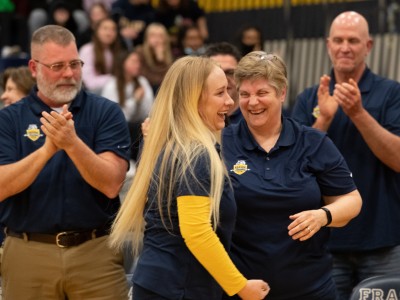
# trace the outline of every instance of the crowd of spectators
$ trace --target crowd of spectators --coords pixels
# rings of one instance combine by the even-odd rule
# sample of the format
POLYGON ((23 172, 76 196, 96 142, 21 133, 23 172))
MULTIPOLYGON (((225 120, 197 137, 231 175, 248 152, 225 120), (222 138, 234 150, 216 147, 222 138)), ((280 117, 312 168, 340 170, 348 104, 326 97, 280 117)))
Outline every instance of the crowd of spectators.
MULTIPOLYGON (((8 106, 29 94, 35 82, 26 66, 30 58, 29 42, 33 33, 42 26, 53 24, 68 28, 75 37, 82 65, 82 83, 88 92, 104 97, 120 105, 129 128, 131 141, 130 176, 134 170, 142 137, 140 126, 149 114, 155 98, 165 76, 175 61, 185 56, 208 56, 219 63, 227 78, 228 92, 234 103, 226 121, 233 124, 243 119, 235 83, 234 72, 241 58, 250 52, 263 50, 263 38, 261 29, 251 24, 245 24, 236 34, 237 47, 232 53, 216 51, 210 43, 206 14, 194 0, 160 0, 156 8, 150 0, 26 0, 18 1, 4 0, 0 12, 0 91, 1 97, 0 108, 8 106)), ((334 254, 336 266, 335 280, 342 275, 339 264, 354 256, 346 256, 349 250, 360 260, 359 265, 367 264, 369 259, 391 258, 392 265, 399 263, 399 237, 397 233, 375 227, 370 230, 374 235, 374 240, 365 245, 360 241, 352 245, 352 232, 359 232, 360 239, 370 220, 382 221, 387 215, 395 217, 398 212, 398 205, 393 206, 392 197, 398 194, 397 182, 399 171, 395 150, 399 149, 397 108, 397 98, 388 92, 386 103, 376 102, 372 108, 363 102, 373 85, 367 85, 366 80, 382 80, 370 72, 364 60, 372 48, 372 42, 369 38, 368 25, 364 20, 354 28, 351 22, 359 16, 345 15, 342 24, 338 18, 327 40, 328 52, 333 65, 330 76, 321 74, 320 84, 306 90, 298 96, 293 116, 297 122, 327 132, 341 152, 355 177, 355 182, 364 200, 371 204, 365 205, 361 213, 362 218, 355 219, 346 229, 336 230, 334 236, 348 234, 334 254), (341 68, 339 55, 350 57, 354 51, 358 55, 357 76, 341 78, 347 71, 341 68), (386 202, 391 211, 374 210, 372 204, 379 206, 376 199, 386 202), (388 237, 389 243, 376 242, 385 233, 388 237), (360 157, 374 165, 376 172, 369 172, 370 168, 360 157), (343 35, 344 30, 354 35, 350 37, 343 35), (363 119, 354 111, 364 113, 363 119), (345 128, 339 132, 337 123, 345 128), (389 143, 394 150, 386 149, 389 143), (324 127, 317 127, 325 120, 324 127), (388 111, 381 116, 377 112, 388 111), (345 130, 347 140, 343 143, 345 130), (357 145, 350 144, 357 139, 357 145), (381 253, 382 249, 391 253, 381 253)), ((385 82, 373 91, 385 88, 385 84, 390 84, 391 89, 399 89, 398 82, 385 82)), ((347 298, 353 285, 348 285, 341 290, 342 299, 347 298)), ((232 49, 230 44, 222 44, 217 47, 232 49)), ((368 276, 376 274, 374 269, 368 276)))
MULTIPOLYGON (((83 82, 90 91, 101 94, 101 89, 116 71, 112 58, 120 52, 135 50, 139 53, 141 60, 141 72, 150 82, 155 93, 164 75, 169 67, 176 59, 186 55, 203 55, 208 44, 209 38, 206 13, 198 4, 196 0, 160 0, 155 7, 152 0, 24 0, 18 1, 4 0, 0 8, 0 74, 7 68, 27 65, 29 58, 29 41, 34 31, 40 27, 49 24, 60 25, 67 28, 75 35, 79 51, 85 64, 83 71, 84 75, 83 82), (115 23, 107 22, 110 26, 100 26, 99 22, 107 17, 115 23), (111 27, 116 29, 107 29, 111 27)), ((253 50, 262 50, 262 35, 260 29, 253 25, 246 25, 236 33, 238 47, 243 55, 253 50)), ((233 37, 227 37, 226 41, 232 41, 233 37)))
POLYGON ((27 66, 29 58, 29 42, 34 31, 40 27, 49 24, 60 25, 67 28, 75 35, 82 60, 85 64, 83 70, 83 82, 90 91, 101 94, 101 89, 116 72, 113 58, 121 52, 136 50, 141 60, 141 73, 149 80, 155 94, 165 73, 174 60, 185 55, 198 55, 203 54, 208 40, 208 34, 206 15, 195 0, 162 0, 154 7, 151 0, 26 0, 17 1, 4 0, 0 8, 0 74, 9 67, 27 66), (104 18, 110 19, 107 23, 100 22, 104 18), (100 23, 109 26, 100 26, 100 23))

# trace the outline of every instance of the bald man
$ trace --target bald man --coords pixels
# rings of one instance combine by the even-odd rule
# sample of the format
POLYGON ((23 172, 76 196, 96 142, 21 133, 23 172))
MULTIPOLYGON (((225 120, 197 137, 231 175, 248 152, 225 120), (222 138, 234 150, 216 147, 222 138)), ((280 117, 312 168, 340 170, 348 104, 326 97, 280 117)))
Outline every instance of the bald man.
POLYGON ((365 61, 372 48, 373 44, 366 19, 358 13, 350 11, 339 14, 333 21, 326 43, 329 56, 333 67, 330 75, 322 75, 319 84, 304 90, 297 98, 292 117, 305 125, 314 127, 326 132, 342 153, 353 174, 354 179, 363 199, 363 207, 359 216, 349 223, 346 227, 332 230, 330 245, 334 266, 333 272, 341 298, 348 300, 353 287, 363 279, 376 275, 400 273, 400 231, 397 226, 400 218, 400 83, 372 74, 365 61))

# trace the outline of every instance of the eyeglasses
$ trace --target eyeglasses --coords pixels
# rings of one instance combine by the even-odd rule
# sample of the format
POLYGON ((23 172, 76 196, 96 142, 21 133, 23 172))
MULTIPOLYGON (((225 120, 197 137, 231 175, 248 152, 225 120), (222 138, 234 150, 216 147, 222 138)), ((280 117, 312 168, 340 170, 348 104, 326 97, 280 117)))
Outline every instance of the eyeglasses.
POLYGON ((75 60, 68 63, 63 63, 65 62, 52 64, 51 65, 45 64, 37 60, 34 60, 35 62, 40 64, 50 69, 55 72, 60 72, 64 70, 68 67, 70 67, 72 71, 81 69, 84 64, 84 62, 80 60, 75 60))

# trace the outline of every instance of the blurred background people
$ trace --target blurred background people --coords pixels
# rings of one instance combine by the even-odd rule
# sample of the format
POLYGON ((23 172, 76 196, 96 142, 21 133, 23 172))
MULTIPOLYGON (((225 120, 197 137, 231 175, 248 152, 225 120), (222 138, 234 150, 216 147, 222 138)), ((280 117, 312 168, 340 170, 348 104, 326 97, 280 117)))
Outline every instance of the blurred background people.
POLYGON ((77 22, 73 16, 73 10, 71 6, 67 1, 59 0, 54 0, 49 6, 47 20, 45 25, 51 24, 56 25, 62 26, 66 28, 72 32, 76 37, 79 33, 79 26, 77 22))
POLYGON ((175 58, 180 56, 189 55, 199 56, 204 54, 206 45, 198 27, 194 25, 186 26, 180 28, 178 35, 178 41, 179 49, 175 52, 173 48, 175 58))
POLYGON ((2 93, 0 98, 3 103, 4 107, 8 106, 18 101, 27 95, 30 91, 34 85, 36 81, 32 76, 29 68, 25 66, 15 67, 7 68, 2 75, 2 93))
POLYGON ((29 50, 28 43, 28 36, 26 26, 26 19, 29 13, 29 7, 28 0, 21 0, 17 1, 7 0, 0 0, 0 52, 1 50, 0 59, 10 55, 10 53, 23 52, 26 56, 29 50))
POLYGON ((87 13, 89 18, 90 25, 87 28, 87 29, 80 33, 77 37, 77 41, 78 49, 83 45, 87 43, 91 42, 94 32, 95 28, 99 21, 106 18, 110 16, 110 11, 107 7, 106 5, 101 2, 96 2, 88 9, 87 13))
POLYGON ((174 60, 168 33, 167 32, 165 26, 159 23, 151 23, 146 29, 143 44, 137 47, 136 49, 141 59, 141 74, 149 80, 155 95, 165 75, 174 60))
POLYGON ((82 5, 87 14, 89 14, 90 9, 96 4, 100 3, 101 4, 108 10, 106 11, 111 11, 112 5, 116 0, 82 0, 82 5))
POLYGON ((116 57, 122 50, 121 43, 119 38, 117 25, 112 18, 106 18, 99 21, 96 26, 92 37, 92 41, 82 46, 79 50, 80 57, 85 63, 82 70, 82 79, 86 88, 93 93, 100 94, 103 87, 112 77, 118 67, 115 62, 116 57))
POLYGON ((194 25, 198 27, 203 41, 207 42, 209 36, 206 15, 203 9, 202 10, 194 0, 160 0, 156 12, 156 21, 164 25, 167 29, 170 39, 173 48, 179 47, 178 40, 178 34, 182 27, 194 25))
POLYGON ((261 29, 257 26, 253 25, 245 25, 239 30, 237 40, 237 45, 240 51, 241 51, 241 55, 243 56, 250 52, 263 50, 263 38, 261 29))
POLYGON ((120 33, 127 49, 131 50, 138 45, 142 44, 146 27, 151 23, 155 21, 155 10, 152 6, 150 0, 116 0, 112 5, 112 10, 111 12, 114 19, 117 23, 119 27, 120 33))
MULTIPOLYGON (((141 124, 149 114, 154 98, 153 90, 149 82, 145 77, 140 75, 140 69, 141 67, 140 58, 135 51, 121 53, 116 61, 118 67, 114 76, 111 80, 107 82, 102 90, 102 96, 111 100, 119 104, 123 111, 129 126, 131 141, 131 163, 137 160, 141 134, 140 133, 140 126, 141 124)), ((134 166, 130 165, 133 171, 134 166)))
POLYGON ((40 0, 42 1, 32 1, 36 2, 34 7, 29 14, 28 25, 30 36, 38 28, 48 24, 59 25, 68 29, 76 36, 90 27, 86 12, 82 9, 82 0, 40 0))

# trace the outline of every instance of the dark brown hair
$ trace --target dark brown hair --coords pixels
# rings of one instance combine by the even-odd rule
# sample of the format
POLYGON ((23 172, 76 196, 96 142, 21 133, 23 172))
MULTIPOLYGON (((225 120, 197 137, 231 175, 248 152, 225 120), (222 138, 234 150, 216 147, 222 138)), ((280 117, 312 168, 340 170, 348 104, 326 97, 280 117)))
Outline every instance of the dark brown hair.
POLYGON ((115 58, 121 50, 121 43, 118 34, 118 26, 112 18, 104 18, 98 22, 95 26, 94 31, 92 38, 94 49, 94 65, 95 69, 98 74, 103 74, 114 73, 117 69, 117 65, 115 62, 115 58), (110 21, 114 23, 116 27, 117 35, 116 39, 110 46, 110 50, 113 56, 113 64, 111 70, 107 69, 103 46, 97 35, 98 30, 101 24, 106 21, 110 21))

